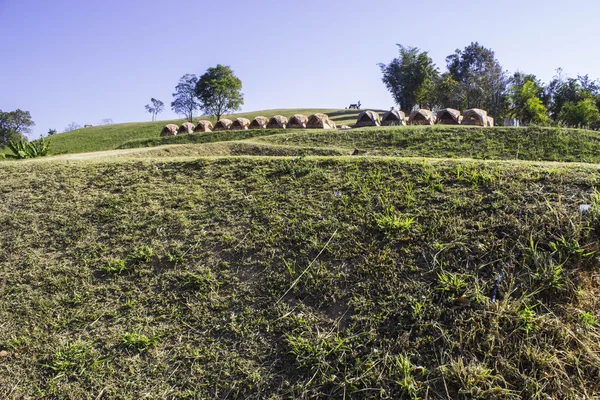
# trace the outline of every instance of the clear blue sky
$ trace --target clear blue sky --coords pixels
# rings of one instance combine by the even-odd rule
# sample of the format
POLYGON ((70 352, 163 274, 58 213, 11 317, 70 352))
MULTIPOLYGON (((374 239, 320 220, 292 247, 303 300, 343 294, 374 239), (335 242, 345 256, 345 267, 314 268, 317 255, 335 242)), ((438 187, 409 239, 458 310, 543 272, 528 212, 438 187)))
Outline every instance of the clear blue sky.
POLYGON ((388 0, 367 2, 354 0, 236 0, 222 1, 184 0, 0 0, 0 36, 3 50, 0 65, 0 110, 11 111, 18 108, 30 111, 36 124, 32 139, 53 128, 61 132, 71 122, 95 125, 104 118, 112 118, 115 123, 150 120, 144 108, 152 96, 161 99, 168 107, 159 119, 175 118, 169 107, 177 80, 186 73, 201 74, 216 64, 230 65, 242 82, 245 95, 244 111, 277 108, 314 107, 341 108, 360 100, 365 108, 389 108, 394 102, 383 85, 377 63, 390 61, 398 55, 396 43, 417 47, 427 51, 441 70, 445 68, 445 56, 475 41, 493 50, 505 70, 533 73, 547 83, 561 66, 567 75, 588 74, 595 79, 600 77, 600 54, 598 47, 600 4, 599 0, 582 0, 570 3, 554 0, 511 0, 483 2, 457 0, 453 2, 434 0, 427 2, 388 0))

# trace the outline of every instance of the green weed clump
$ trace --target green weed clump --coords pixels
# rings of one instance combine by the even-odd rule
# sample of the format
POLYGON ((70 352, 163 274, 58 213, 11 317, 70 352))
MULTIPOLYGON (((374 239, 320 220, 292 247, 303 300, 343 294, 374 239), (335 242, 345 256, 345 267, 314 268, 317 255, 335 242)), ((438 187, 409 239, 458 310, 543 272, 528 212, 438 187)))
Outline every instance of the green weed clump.
POLYGON ((54 372, 54 379, 82 375, 87 369, 92 368, 97 355, 91 344, 83 341, 75 341, 64 345, 59 348, 53 353, 51 357, 43 366, 54 372))
POLYGON ((147 336, 138 332, 130 332, 122 335, 122 342, 123 346, 127 348, 134 349, 139 352, 144 352, 150 347, 154 345, 157 339, 157 336, 147 336))
POLYGON ((385 214, 378 214, 375 216, 375 220, 379 229, 387 236, 394 236, 398 233, 403 233, 409 230, 413 225, 415 221, 415 217, 407 216, 402 216, 392 211, 385 214))
POLYGON ((105 263, 101 264, 99 268, 106 273, 111 274, 120 274, 133 269, 137 265, 150 262, 155 257, 154 251, 152 248, 146 245, 142 245, 127 255, 126 259, 119 259, 111 260, 105 263))
POLYGON ((118 274, 126 271, 128 269, 124 260, 113 260, 101 265, 100 268, 103 271, 107 273, 116 273, 118 274))
POLYGON ((13 154, 4 155, 6 157, 18 159, 24 159, 40 157, 48 155, 50 149, 51 139, 43 138, 35 141, 29 142, 22 138, 20 141, 12 141, 8 143, 7 147, 13 154))

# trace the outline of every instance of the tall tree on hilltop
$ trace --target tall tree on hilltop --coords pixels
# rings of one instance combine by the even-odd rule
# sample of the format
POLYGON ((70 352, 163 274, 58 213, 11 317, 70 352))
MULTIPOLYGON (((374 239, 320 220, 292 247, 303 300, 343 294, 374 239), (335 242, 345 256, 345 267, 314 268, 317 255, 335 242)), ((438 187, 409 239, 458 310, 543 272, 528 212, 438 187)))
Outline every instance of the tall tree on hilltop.
POLYGON ((153 98, 151 98, 151 103, 146 105, 145 106, 146 111, 152 115, 152 121, 154 121, 157 114, 161 113, 163 111, 164 107, 164 103, 161 101, 157 99, 153 98))
POLYGON ((567 102, 563 105, 559 114, 558 115, 558 120, 572 127, 582 127, 596 129, 600 128, 600 112, 594 101, 590 96, 576 103, 574 102, 567 102))
POLYGON ((506 75, 491 49, 487 49, 475 42, 461 50, 457 50, 446 58, 448 73, 457 84, 455 89, 459 92, 461 103, 459 108, 480 108, 488 110, 496 120, 505 100, 507 82, 506 75))
POLYGON ((544 89, 541 82, 535 76, 516 72, 510 79, 510 86, 508 98, 509 106, 508 115, 519 120, 526 125, 533 123, 543 125, 549 124, 548 111, 542 100, 544 93, 544 89))
POLYGON ((547 93, 550 102, 549 107, 552 118, 556 121, 558 121, 558 117, 563 107, 567 103, 577 103, 581 101, 585 98, 584 93, 578 81, 573 78, 564 78, 560 73, 548 84, 547 93))
POLYGON ((0 147, 3 147, 12 141, 17 141, 23 138, 24 139, 26 134, 31 133, 33 125, 34 127, 36 122, 32 121, 30 112, 18 109, 10 112, 4 112, 0 109, 0 147))
POLYGON ((396 103, 403 111, 410 111, 416 106, 425 106, 432 107, 436 101, 436 82, 438 78, 438 72, 435 65, 427 52, 423 52, 415 47, 408 47, 398 44, 400 55, 388 64, 380 63, 379 66, 383 75, 382 80, 392 95, 396 103))
POLYGON ((597 109, 600 108, 600 83, 596 80, 592 80, 586 75, 575 78, 566 77, 563 73, 561 68, 558 68, 557 74, 549 84, 546 91, 549 102, 549 108, 552 117, 556 122, 563 121, 570 125, 588 125, 593 122, 595 113, 588 105, 593 104, 597 109), (568 112, 563 112, 564 107, 568 105, 568 112), (592 115, 591 119, 583 117, 585 115, 592 115), (575 107, 578 103, 580 107, 575 107))
POLYGON ((222 115, 239 110, 241 106, 244 102, 243 93, 241 93, 242 83, 240 79, 236 77, 230 67, 219 64, 215 67, 208 68, 206 72, 201 76, 196 85, 195 92, 200 101, 200 108, 208 115, 214 115, 218 121, 222 115))
POLYGON ((198 79, 194 74, 186 74, 180 78, 179 82, 176 87, 176 92, 173 94, 174 100, 171 104, 172 110, 181 115, 185 116, 189 122, 192 122, 194 112, 200 108, 199 102, 196 96, 195 90, 198 79))

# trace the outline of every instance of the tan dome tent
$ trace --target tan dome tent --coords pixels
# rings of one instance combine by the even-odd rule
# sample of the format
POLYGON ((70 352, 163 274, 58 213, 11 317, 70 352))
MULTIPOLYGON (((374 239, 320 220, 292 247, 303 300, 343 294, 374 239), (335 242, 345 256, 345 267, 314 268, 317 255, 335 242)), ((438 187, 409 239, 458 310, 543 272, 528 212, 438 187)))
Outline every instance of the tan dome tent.
POLYGON ((276 115, 270 119, 267 125, 268 130, 269 129, 285 129, 289 120, 285 117, 280 115, 276 115))
POLYGON ((380 126, 380 119, 379 114, 371 110, 367 110, 360 113, 358 117, 356 122, 355 127, 374 126, 380 126))
POLYGON ((180 126, 178 130, 178 134, 182 134, 193 133, 195 128, 194 124, 189 122, 185 122, 180 126))
POLYGON ((488 125, 488 126, 493 127, 494 125, 494 118, 490 116, 487 117, 488 125))
POLYGON ((177 135, 178 130, 178 126, 173 124, 169 124, 165 126, 160 133, 160 136, 173 136, 177 135))
POLYGON ((463 118, 462 125, 469 125, 482 126, 484 127, 488 125, 487 112, 481 109, 473 108, 463 112, 463 118))
POLYGON ((335 122, 329 119, 328 115, 321 113, 317 113, 308 117, 308 121, 306 127, 310 129, 335 129, 336 127, 335 122))
POLYGON ((392 110, 385 113, 381 121, 381 126, 395 126, 406 125, 405 116, 404 112, 397 110, 392 110))
POLYGON ((247 130, 250 124, 249 120, 245 118, 238 118, 232 123, 231 128, 231 130, 247 130))
POLYGON ((234 123, 230 120, 225 118, 220 120, 215 124, 213 131, 218 131, 229 130, 231 126, 234 123))
POLYGON ((213 128, 213 124, 210 121, 206 120, 200 120, 194 130, 194 132, 211 132, 213 128))
POLYGON ((408 121, 410 125, 433 125, 436 119, 434 115, 430 110, 424 109, 420 109, 418 110, 412 111, 409 117, 409 121, 408 121))
POLYGON ((438 111, 437 114, 437 123, 447 125, 455 125, 460 124, 462 120, 462 116, 459 110, 454 109, 450 108, 446 108, 438 111))
POLYGON ((249 126, 249 129, 261 129, 266 128, 269 121, 269 119, 263 116, 256 116, 251 122, 249 126))
POLYGON ((306 128, 306 126, 308 119, 309 118, 304 115, 300 114, 294 114, 289 120, 288 125, 287 123, 287 128, 306 128))

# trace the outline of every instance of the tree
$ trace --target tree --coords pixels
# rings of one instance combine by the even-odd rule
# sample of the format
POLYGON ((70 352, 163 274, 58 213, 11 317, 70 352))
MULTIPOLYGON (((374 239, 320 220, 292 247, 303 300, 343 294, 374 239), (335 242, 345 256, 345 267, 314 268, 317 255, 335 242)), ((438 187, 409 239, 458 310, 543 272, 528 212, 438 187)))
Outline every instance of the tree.
POLYGON ((589 116, 595 114, 593 110, 588 108, 589 104, 594 104, 597 111, 600 107, 600 83, 596 80, 591 80, 588 75, 579 76, 576 78, 569 78, 564 76, 561 68, 557 68, 557 74, 549 84, 547 90, 547 96, 552 118, 557 122, 563 122, 569 125, 576 126, 582 125, 587 126, 596 123, 583 116, 585 115, 589 116), (566 105, 568 110, 564 110, 566 105))
POLYGON ((545 125, 549 123, 548 111, 542 100, 538 97, 540 90, 539 86, 532 80, 528 80, 521 87, 517 86, 513 87, 513 91, 510 96, 512 104, 509 111, 509 115, 520 120, 525 124, 534 123, 542 125, 545 125))
POLYGON ((547 95, 551 116, 554 121, 558 121, 563 107, 566 103, 576 104, 583 100, 586 96, 585 92, 582 88, 578 80, 573 78, 564 77, 561 67, 557 69, 557 74, 549 84, 547 88, 547 95))
POLYGON ((99 125, 105 125, 112 124, 113 122, 112 118, 105 118, 100 121, 99 125))
POLYGON ((572 102, 566 102, 563 106, 558 116, 558 120, 563 122, 572 127, 590 127, 600 122, 600 112, 591 96, 576 103, 572 102))
POLYGON ((82 128, 80 127, 82 126, 74 122, 72 122, 65 128, 64 128, 63 132, 68 132, 74 130, 82 128))
POLYGON ((151 103, 146 105, 145 106, 146 111, 152 115, 152 121, 154 121, 157 114, 161 113, 163 111, 164 107, 164 103, 161 101, 157 99, 153 98, 151 98, 151 103))
POLYGON ((461 104, 456 108, 482 108, 490 111, 496 120, 505 100, 507 81, 505 73, 495 56, 493 51, 482 46, 475 42, 466 47, 462 51, 457 49, 454 53, 446 58, 448 72, 452 78, 457 83, 456 88, 460 93, 461 104))
POLYGON ((48 133, 46 134, 49 136, 51 136, 57 133, 57 130, 55 129, 49 129, 48 133))
POLYGON ((200 108, 200 105, 196 96, 196 86, 198 82, 198 78, 192 74, 186 74, 180 78, 179 82, 176 87, 176 92, 172 94, 175 100, 171 104, 171 109, 178 114, 183 115, 187 118, 189 122, 192 122, 194 112, 200 108))
POLYGON ((25 138, 26 134, 30 134, 35 123, 31 118, 30 112, 18 109, 10 112, 4 112, 0 109, 0 146, 4 147, 12 141, 17 141, 25 138))
POLYGON ((436 97, 438 104, 444 107, 448 107, 462 110, 465 100, 460 90, 458 90, 459 83, 453 79, 449 73, 443 73, 436 83, 436 97))
POLYGON ((544 89, 541 82, 534 75, 517 72, 509 79, 510 85, 508 98, 509 104, 508 115, 519 120, 526 125, 532 123, 543 125, 549 124, 548 111, 542 99, 544 95, 544 89))
POLYGON ((438 78, 438 72, 427 52, 423 52, 415 47, 408 47, 398 44, 400 56, 394 59, 387 65, 383 63, 378 64, 383 75, 382 80, 392 95, 399 108, 405 111, 411 111, 417 105, 421 106, 424 105, 433 106, 436 99, 436 82, 438 78))
POLYGON ((197 83, 195 92, 200 101, 200 108, 208 115, 214 115, 219 120, 222 115, 238 110, 244 102, 243 93, 241 93, 242 83, 240 79, 236 77, 230 67, 219 64, 215 68, 210 68, 201 76, 197 83))

